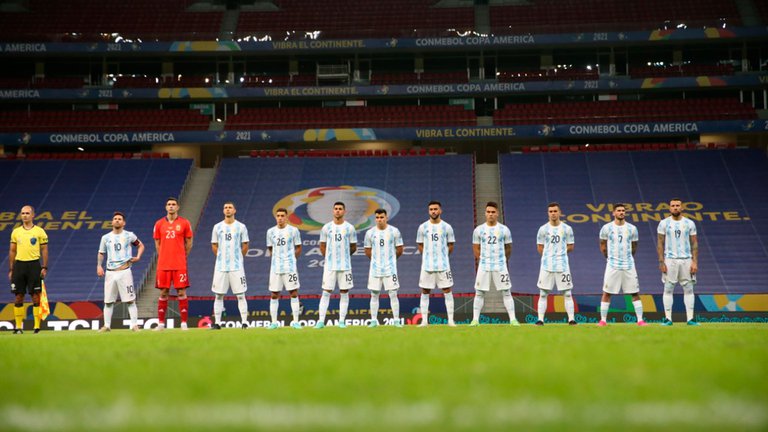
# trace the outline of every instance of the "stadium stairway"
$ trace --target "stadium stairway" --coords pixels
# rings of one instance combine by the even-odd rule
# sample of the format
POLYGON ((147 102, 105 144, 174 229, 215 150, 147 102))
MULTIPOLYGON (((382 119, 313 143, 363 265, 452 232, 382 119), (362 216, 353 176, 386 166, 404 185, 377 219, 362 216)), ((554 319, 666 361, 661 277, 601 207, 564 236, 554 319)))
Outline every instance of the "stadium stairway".
MULTIPOLYGON (((181 215, 189 220, 195 232, 209 196, 216 174, 216 168, 203 168, 193 167, 188 180, 180 196, 181 215)), ((156 267, 157 257, 156 252, 152 257, 149 271, 143 281, 141 293, 138 299, 139 318, 154 318, 157 314, 158 291, 154 289, 154 282, 156 278, 156 267), (145 291, 144 288, 152 288, 145 291)), ((209 237, 194 238, 193 248, 209 248, 209 237)), ((168 318, 178 317, 177 303, 172 301, 169 305, 168 318)), ((117 311, 126 315, 115 315, 116 318, 127 317, 127 311, 117 311)))
POLYGON ((768 274, 764 270, 768 257, 768 160, 760 150, 736 149, 694 152, 666 151, 536 154, 509 154, 500 157, 504 212, 516 244, 509 266, 515 292, 537 294, 536 281, 540 260, 535 248, 537 228, 547 221, 546 204, 551 201, 558 201, 575 234, 576 247, 570 258, 576 294, 600 294, 605 262, 599 251, 598 233, 602 225, 611 220, 610 203, 621 202, 633 204, 627 212, 627 220, 637 226, 640 235, 638 251, 635 257, 642 294, 660 294, 662 290, 657 264, 656 245, 658 220, 669 215, 665 207, 671 198, 680 197, 685 203, 684 212, 696 217, 699 245, 699 271, 696 291, 700 294, 739 294, 768 292, 768 274))

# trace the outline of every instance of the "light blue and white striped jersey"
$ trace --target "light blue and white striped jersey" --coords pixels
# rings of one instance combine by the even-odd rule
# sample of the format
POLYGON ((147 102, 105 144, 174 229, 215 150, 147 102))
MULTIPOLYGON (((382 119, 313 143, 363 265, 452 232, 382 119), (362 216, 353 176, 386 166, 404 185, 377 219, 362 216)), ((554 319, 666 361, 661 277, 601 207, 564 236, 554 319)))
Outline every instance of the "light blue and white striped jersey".
POLYGON ((430 272, 445 271, 450 271, 448 244, 455 243, 455 238, 453 228, 447 223, 441 220, 439 223, 435 224, 428 220, 420 225, 417 232, 416 243, 423 244, 422 261, 422 270, 430 272))
POLYGON ((106 270, 114 270, 122 266, 132 258, 132 247, 138 240, 136 235, 132 232, 124 230, 119 234, 115 234, 110 232, 102 236, 99 248, 99 253, 106 255, 106 270))
POLYGON ((473 233, 473 244, 480 244, 480 250, 479 268, 486 271, 501 271, 506 269, 506 264, 505 245, 513 243, 510 230, 505 225, 498 223, 494 226, 490 226, 486 223, 476 227, 473 233))
POLYGON ((632 253, 632 243, 637 242, 639 238, 637 229, 633 224, 626 222, 622 225, 618 225, 613 221, 604 225, 601 229, 599 235, 600 240, 606 240, 607 248, 607 264, 612 268, 622 270, 632 269, 635 265, 632 253))
POLYGON ((324 269, 332 271, 344 271, 351 270, 350 244, 357 244, 357 236, 356 231, 353 225, 346 221, 339 225, 331 221, 324 225, 321 231, 320 240, 321 243, 326 243, 326 252, 324 269))
POLYGON ((266 238, 267 247, 271 247, 271 273, 276 274, 296 273, 297 269, 297 264, 295 252, 295 247, 302 244, 299 230, 295 226, 287 225, 282 229, 277 226, 271 228, 267 231, 266 238))
POLYGON ((213 226, 211 242, 218 244, 218 252, 216 257, 215 268, 215 272, 227 272, 243 270, 243 264, 242 243, 249 242, 247 226, 236 220, 232 224, 228 224, 222 221, 213 226))
POLYGON ((403 245, 403 242, 400 231, 394 226, 388 225, 383 231, 375 226, 367 231, 364 240, 364 247, 371 250, 370 275, 376 277, 381 277, 397 275, 397 261, 396 248, 403 245))
POLYGON ((567 251, 567 245, 574 243, 574 236, 572 228, 564 222, 560 222, 557 226, 553 226, 548 222, 541 226, 537 234, 537 244, 544 245, 541 261, 541 268, 550 272, 569 272, 569 263, 567 251))
POLYGON ((657 233, 665 236, 664 256, 667 258, 678 259, 685 259, 692 258, 690 235, 697 235, 695 223, 691 220, 683 216, 680 220, 676 221, 670 216, 660 222, 658 226, 657 233))

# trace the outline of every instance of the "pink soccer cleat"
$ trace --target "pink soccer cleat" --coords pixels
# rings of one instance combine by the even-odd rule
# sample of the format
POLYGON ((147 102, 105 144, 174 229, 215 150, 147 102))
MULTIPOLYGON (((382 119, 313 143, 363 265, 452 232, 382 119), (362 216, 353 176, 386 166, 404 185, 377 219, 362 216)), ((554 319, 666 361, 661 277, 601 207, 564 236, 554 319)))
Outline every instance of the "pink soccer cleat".
POLYGON ((637 325, 640 326, 647 326, 647 323, 643 320, 641 320, 637 322, 637 325))
POLYGON ((607 325, 606 321, 600 320, 602 321, 599 321, 597 325, 601 327, 607 326, 607 325))

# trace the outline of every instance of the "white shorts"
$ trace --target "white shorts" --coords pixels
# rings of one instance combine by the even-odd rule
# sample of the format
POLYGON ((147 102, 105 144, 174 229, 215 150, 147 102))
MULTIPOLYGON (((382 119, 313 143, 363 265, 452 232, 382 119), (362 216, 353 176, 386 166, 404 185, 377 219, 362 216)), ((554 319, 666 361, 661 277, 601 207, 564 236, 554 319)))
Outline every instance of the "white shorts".
POLYGON ((496 271, 486 271, 478 268, 474 289, 478 291, 490 291, 491 281, 498 292, 499 291, 510 290, 512 287, 508 270, 496 271))
POLYGON ((296 290, 300 288, 298 273, 294 272, 295 273, 284 273, 282 274, 270 273, 269 282, 269 291, 274 292, 281 292, 284 287, 288 291, 292 291, 296 290))
POLYGON ((569 270, 564 272, 551 272, 541 268, 540 271, 537 284, 538 288, 547 291, 551 291, 554 285, 557 289, 557 290, 561 292, 573 289, 572 276, 569 270))
POLYGON ((667 269, 667 273, 662 275, 661 279, 663 284, 669 282, 673 284, 678 283, 682 285, 688 283, 689 281, 695 284, 696 280, 695 275, 691 275, 690 271, 692 262, 692 259, 674 259, 666 258, 665 262, 667 269))
POLYGON ((635 268, 627 269, 617 269, 607 265, 604 276, 603 292, 610 294, 618 294, 622 291, 626 294, 635 294, 639 292, 639 282, 636 270, 635 268))
POLYGON ((390 291, 397 290, 400 288, 398 276, 396 274, 392 275, 379 277, 373 276, 369 274, 368 283, 368 290, 373 291, 380 292, 382 285, 386 291, 390 291))
POLYGON ((426 271, 422 269, 420 274, 419 283, 419 287, 423 289, 430 289, 439 288, 444 289, 453 287, 453 280, 451 271, 426 271))
POLYGON ((322 289, 326 291, 333 291, 338 282, 339 290, 343 291, 350 290, 353 286, 353 279, 351 270, 344 270, 338 271, 328 270, 324 270, 322 284, 322 289))
POLYGON ((223 295, 227 294, 228 290, 231 288, 233 294, 241 294, 247 291, 247 287, 245 275, 243 270, 239 270, 237 271, 224 272, 218 271, 214 272, 212 287, 212 291, 217 294, 223 295))
POLYGON ((118 294, 122 302, 131 302, 135 300, 136 294, 131 269, 129 268, 123 270, 109 271, 105 271, 104 298, 104 303, 113 303, 117 300, 118 294))

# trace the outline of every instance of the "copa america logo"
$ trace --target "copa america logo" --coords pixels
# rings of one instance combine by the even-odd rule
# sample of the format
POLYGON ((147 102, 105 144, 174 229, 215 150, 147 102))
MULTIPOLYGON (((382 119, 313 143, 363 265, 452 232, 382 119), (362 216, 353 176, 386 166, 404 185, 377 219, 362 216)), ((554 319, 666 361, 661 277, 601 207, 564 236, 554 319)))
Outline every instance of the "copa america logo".
POLYGON ((360 186, 329 186, 306 189, 287 196, 279 200, 273 207, 273 212, 278 208, 282 207, 288 209, 288 222, 302 231, 307 231, 311 234, 319 234, 322 226, 333 219, 333 204, 338 201, 344 202, 346 209, 345 219, 353 225, 359 231, 372 227, 375 223, 375 209, 384 208, 391 220, 399 211, 400 205, 397 199, 389 193, 378 189, 360 186))

